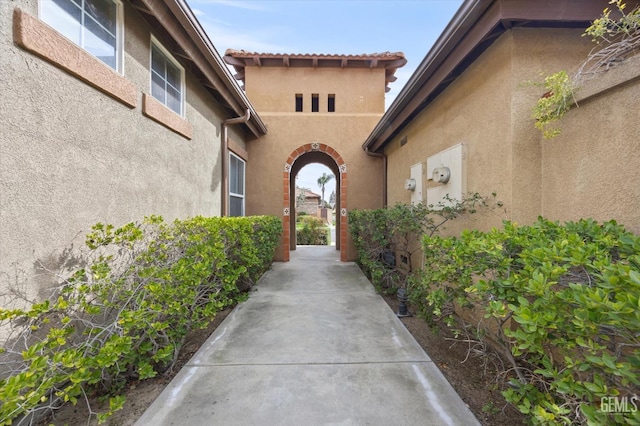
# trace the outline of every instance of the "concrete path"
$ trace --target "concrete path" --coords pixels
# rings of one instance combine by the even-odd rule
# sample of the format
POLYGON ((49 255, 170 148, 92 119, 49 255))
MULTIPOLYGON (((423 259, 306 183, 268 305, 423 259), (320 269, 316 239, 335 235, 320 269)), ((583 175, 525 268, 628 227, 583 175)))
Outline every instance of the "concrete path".
POLYGON ((290 263, 278 263, 262 277, 248 301, 238 305, 142 416, 135 425, 226 425, 295 426, 332 425, 479 425, 472 413, 355 264, 339 262, 339 252, 333 247, 302 246, 292 253, 290 263))

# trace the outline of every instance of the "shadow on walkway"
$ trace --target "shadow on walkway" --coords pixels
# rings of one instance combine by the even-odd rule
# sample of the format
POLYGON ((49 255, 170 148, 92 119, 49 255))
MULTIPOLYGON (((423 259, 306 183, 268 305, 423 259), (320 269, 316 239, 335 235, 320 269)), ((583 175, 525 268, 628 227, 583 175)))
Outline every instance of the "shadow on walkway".
POLYGON ((237 306, 144 414, 136 425, 455 425, 478 425, 477 420, 440 372, 354 263, 339 262, 339 251, 330 246, 299 246, 288 263, 278 263, 262 277, 248 301, 237 306))

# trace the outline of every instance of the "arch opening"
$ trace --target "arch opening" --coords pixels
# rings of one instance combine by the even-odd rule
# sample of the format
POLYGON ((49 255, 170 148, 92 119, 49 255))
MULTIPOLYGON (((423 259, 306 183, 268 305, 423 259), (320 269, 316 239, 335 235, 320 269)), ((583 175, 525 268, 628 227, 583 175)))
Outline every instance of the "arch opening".
POLYGON ((332 148, 324 144, 313 143, 304 145, 292 152, 285 164, 283 184, 283 229, 284 233, 283 250, 283 260, 288 262, 291 249, 295 251, 296 245, 296 204, 295 195, 296 177, 302 168, 313 163, 318 163, 327 166, 335 176, 336 190, 336 218, 335 229, 336 241, 335 248, 340 251, 340 261, 347 261, 346 243, 347 239, 346 234, 347 227, 346 206, 347 201, 346 196, 347 173, 346 166, 341 156, 332 148))
MULTIPOLYGON (((296 227, 296 223, 300 213, 299 203, 296 194, 301 172, 311 165, 323 165, 321 172, 327 172, 334 176, 329 185, 332 189, 335 185, 336 189, 340 187, 340 175, 339 170, 335 162, 327 154, 314 152, 303 155, 297 159, 292 168, 291 173, 291 206, 290 210, 292 219, 291 230, 290 250, 295 250, 298 245, 296 227)), ((340 241, 335 237, 339 236, 339 222, 336 216, 334 244, 337 250, 340 250, 340 241)), ((322 192, 318 188, 317 179, 322 175, 320 173, 312 179, 313 186, 305 188, 313 192, 322 192)), ((340 206, 340 202, 339 191, 335 191, 335 207, 339 212, 340 206)), ((323 198, 321 193, 321 201, 328 201, 329 194, 325 191, 323 198)), ((332 216, 327 212, 327 221, 332 223, 332 216)), ((320 214, 319 210, 316 214, 320 214)))

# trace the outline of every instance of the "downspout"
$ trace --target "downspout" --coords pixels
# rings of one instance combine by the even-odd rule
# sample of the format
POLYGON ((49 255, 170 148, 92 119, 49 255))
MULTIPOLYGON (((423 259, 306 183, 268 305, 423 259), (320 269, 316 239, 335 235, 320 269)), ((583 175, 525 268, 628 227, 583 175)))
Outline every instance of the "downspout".
POLYGON ((364 148, 366 155, 377 158, 382 158, 383 162, 383 207, 387 207, 387 157, 384 153, 380 153, 370 152, 368 146, 364 148))
POLYGON ((228 167, 228 155, 229 151, 228 146, 228 126, 238 124, 247 123, 251 116, 250 109, 248 108, 244 116, 228 119, 222 122, 221 138, 222 146, 222 168, 221 211, 223 217, 229 216, 228 195, 229 190, 228 167))

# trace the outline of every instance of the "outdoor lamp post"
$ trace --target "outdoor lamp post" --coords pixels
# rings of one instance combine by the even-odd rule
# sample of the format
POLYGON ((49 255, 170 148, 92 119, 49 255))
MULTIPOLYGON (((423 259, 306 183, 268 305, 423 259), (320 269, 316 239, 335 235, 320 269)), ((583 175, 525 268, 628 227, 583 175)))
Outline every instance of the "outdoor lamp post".
POLYGON ((408 299, 405 288, 400 288, 397 292, 397 298, 400 303, 398 308, 397 317, 401 317, 399 318, 406 317, 411 316, 411 315, 408 311, 408 309, 406 303, 408 299))

